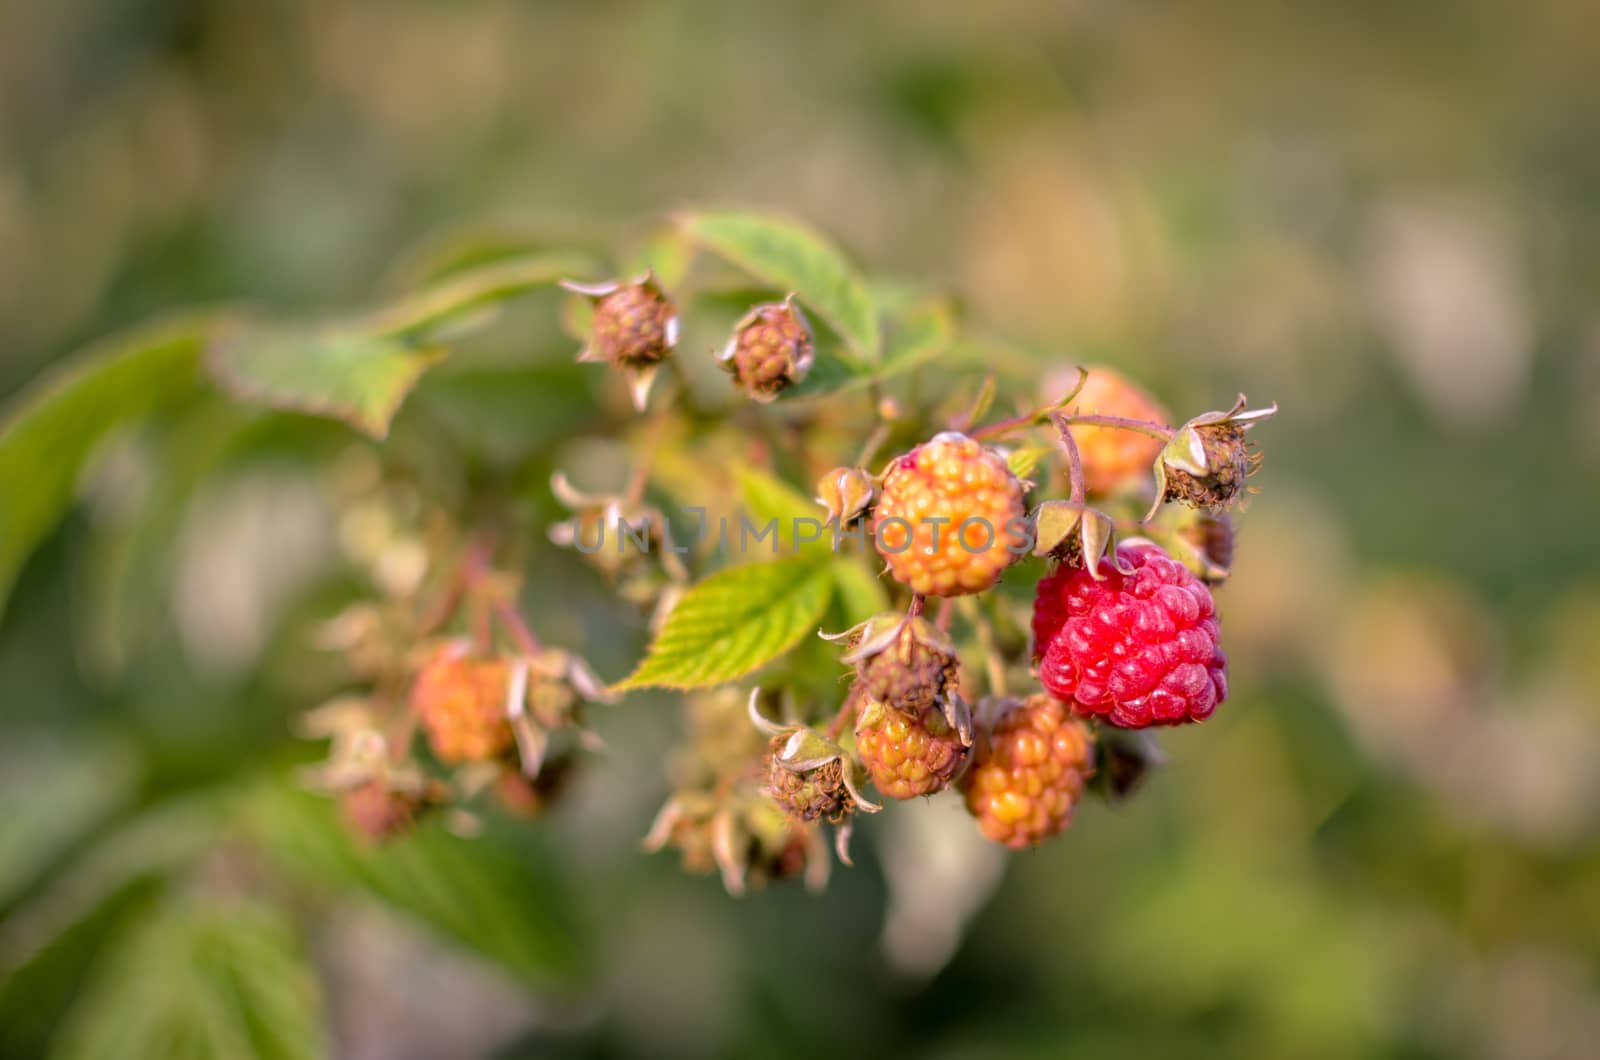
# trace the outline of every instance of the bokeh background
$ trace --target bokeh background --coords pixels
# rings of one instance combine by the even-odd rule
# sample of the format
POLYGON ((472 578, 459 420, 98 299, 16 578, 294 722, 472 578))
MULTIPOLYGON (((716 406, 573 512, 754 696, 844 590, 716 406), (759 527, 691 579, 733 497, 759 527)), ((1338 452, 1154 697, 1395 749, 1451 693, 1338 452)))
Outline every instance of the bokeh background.
MULTIPOLYGON (((1223 406, 1238 389, 1279 403, 1234 579, 1220 594, 1236 698, 1211 723, 1167 739, 1171 765, 1125 808, 1088 807, 1066 839, 1001 862, 979 845, 923 840, 954 832, 939 801, 868 822, 861 863, 818 898, 788 887, 738 901, 635 846, 665 788, 658 759, 677 719, 647 698, 598 720, 614 749, 551 819, 504 842, 544 867, 523 916, 569 921, 584 973, 533 984, 377 903, 335 892, 298 919, 339 1055, 357 1057, 686 1055, 1582 1057, 1600 1042, 1600 282, 1600 12, 1583 0, 1346 3, 864 0, 805 4, 322 0, 10 0, 0 5, 0 396, 90 339, 173 306, 246 300, 306 313, 365 299, 420 238, 465 222, 579 230, 695 202, 776 208, 812 220, 873 268, 951 289, 972 317, 1059 365, 1094 360, 1127 367, 1180 410, 1223 406)), ((294 755, 296 638, 325 606, 330 535, 302 465, 247 446, 162 525, 176 556, 138 590, 139 652, 105 626, 96 576, 118 558, 101 533, 143 502, 101 489, 30 562, 0 625, 0 945, 10 977, 0 989, 0 1051, 40 1056, 81 999, 78 985, 173 974, 108 963, 150 889, 132 885, 42 959, 30 933, 108 841, 150 850, 149 812, 294 755)), ((591 634, 586 648, 609 677, 622 673, 638 641, 591 634)))

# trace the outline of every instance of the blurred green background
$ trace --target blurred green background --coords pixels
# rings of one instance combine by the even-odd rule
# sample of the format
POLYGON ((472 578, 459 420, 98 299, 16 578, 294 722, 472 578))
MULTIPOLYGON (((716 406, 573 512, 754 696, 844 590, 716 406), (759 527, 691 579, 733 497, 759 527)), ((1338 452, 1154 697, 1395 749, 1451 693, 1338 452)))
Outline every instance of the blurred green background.
MULTIPOLYGON (((873 269, 950 288, 973 319, 1044 354, 1040 370, 1085 360, 1123 365, 1179 411, 1223 407, 1237 390, 1281 403, 1222 608, 1234 698, 1210 724, 1166 738, 1171 764, 1127 807, 1088 806, 1062 840, 999 862, 932 801, 867 822, 858 865, 818 898, 784 887, 739 901, 636 845, 666 788, 659 760, 678 720, 667 699, 636 698, 596 719, 612 746, 550 820, 485 837, 501 907, 445 871, 415 882, 432 914, 421 922, 337 887, 262 892, 250 852, 229 856, 200 825, 222 789, 323 880, 367 872, 369 892, 421 871, 415 858, 352 869, 302 818, 317 808, 250 794, 262 770, 299 756, 288 721, 328 679, 304 647, 306 625, 341 598, 308 466, 338 430, 278 421, 243 443, 202 406, 148 443, 208 483, 159 507, 134 469, 105 479, 29 563, 0 623, 0 1054, 25 1056, 131 1040, 177 1008, 202 1024, 245 1012, 241 1053, 260 1052, 316 992, 337 1056, 1348 1056, 1536 1058, 1594 1056, 1600 1034, 1600 568, 1600 12, 1582 0, 1347 3, 861 0, 814 4, 8 0, 0 4, 0 396, 89 340, 173 306, 248 300, 291 312, 345 306, 383 288, 409 246, 464 222, 578 233, 693 202, 777 208, 815 222, 873 269), (159 870, 199 845, 206 871, 173 879, 159 870), (248 891, 213 918, 171 912, 248 891), (147 564, 153 538, 175 558, 147 564)), ((541 628, 568 631, 609 678, 624 672, 640 640, 594 629, 604 595, 575 572, 551 572, 572 583, 573 615, 535 614, 541 628)), ((574 425, 527 379, 501 417, 534 443, 574 425)), ((178 1035, 164 1055, 204 1050, 178 1035)))

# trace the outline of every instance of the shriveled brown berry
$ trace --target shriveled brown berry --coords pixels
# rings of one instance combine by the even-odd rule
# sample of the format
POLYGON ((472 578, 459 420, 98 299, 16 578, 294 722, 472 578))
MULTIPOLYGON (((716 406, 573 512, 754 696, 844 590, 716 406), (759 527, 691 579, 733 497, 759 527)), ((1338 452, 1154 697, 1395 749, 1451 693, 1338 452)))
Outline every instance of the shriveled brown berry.
POLYGON ((770 763, 766 793, 793 818, 805 822, 824 819, 836 824, 841 822, 854 810, 854 801, 845 783, 844 766, 840 759, 833 758, 805 769, 793 769, 779 760, 789 738, 778 736, 773 738, 769 748, 770 763))
POLYGON ((1180 501, 1199 508, 1221 508, 1235 500, 1243 489, 1245 480, 1259 462, 1259 458, 1246 440, 1245 425, 1229 422, 1199 426, 1194 429, 1205 454, 1205 473, 1197 474, 1169 464, 1166 470, 1165 499, 1180 501))
POLYGON ((592 348, 599 358, 619 364, 636 366, 655 363, 665 358, 675 346, 677 333, 675 306, 651 278, 622 285, 596 299, 592 321, 592 348))
POLYGON ((878 790, 887 797, 903 800, 932 794, 944 789, 960 771, 970 750, 940 708, 929 706, 911 714, 872 701, 863 711, 856 729, 857 751, 866 770, 878 790))
POLYGON ((511 748, 515 738, 507 716, 507 701, 510 685, 510 666, 502 660, 473 657, 454 644, 440 649, 419 673, 412 688, 411 702, 426 732, 432 752, 440 761, 451 764, 495 758, 511 748))
POLYGON ((717 357, 722 367, 732 374, 733 382, 758 402, 769 402, 789 387, 803 380, 809 372, 814 359, 814 342, 809 322, 791 296, 782 302, 756 306, 736 325, 733 335, 717 357))
MULTIPOLYGON (((1156 507, 1164 500, 1179 500, 1195 508, 1216 509, 1228 505, 1243 492, 1245 479, 1259 465, 1259 456, 1247 440, 1246 433, 1258 423, 1276 414, 1277 405, 1246 411, 1246 398, 1241 394, 1231 409, 1205 413, 1190 420, 1177 430, 1163 449, 1156 467, 1157 492, 1156 507)), ((1152 508, 1147 519, 1156 515, 1156 508, 1152 508)))
POLYGON ((1016 850, 1034 845, 1062 831, 1068 825, 1088 778, 1093 775, 1093 737, 1086 723, 1073 718, 1062 703, 1042 693, 1008 705, 988 730, 978 736, 975 763, 963 780, 967 807, 986 837, 1016 850))
POLYGON ((918 714, 939 704, 946 692, 954 693, 959 680, 959 662, 953 642, 930 622, 920 616, 911 618, 899 615, 879 615, 860 628, 859 639, 842 660, 856 666, 860 694, 907 713, 918 714))

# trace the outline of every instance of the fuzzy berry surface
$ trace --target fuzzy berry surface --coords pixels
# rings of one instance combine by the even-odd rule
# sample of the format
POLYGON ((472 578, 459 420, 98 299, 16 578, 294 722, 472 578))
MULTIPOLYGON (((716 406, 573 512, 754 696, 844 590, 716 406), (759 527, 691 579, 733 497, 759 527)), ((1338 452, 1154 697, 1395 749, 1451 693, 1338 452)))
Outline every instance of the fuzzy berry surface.
POLYGON ((1084 722, 1071 716, 1064 704, 1046 695, 1036 695, 1012 706, 978 739, 975 763, 963 781, 967 807, 986 837, 1015 850, 1032 846, 1062 831, 1071 821, 1073 812, 1093 771, 1093 736, 1084 722))
POLYGON ((1081 568, 1063 567, 1039 582, 1032 624, 1040 679, 1048 691, 1081 714, 1094 715, 1115 726, 1131 728, 1199 722, 1210 716, 1227 695, 1226 658, 1219 646, 1219 627, 1210 590, 1188 569, 1152 544, 1129 544, 1118 548, 1118 556, 1133 572, 1124 576, 1108 564, 1102 564, 1103 580, 1097 581, 1081 568))
POLYGON ((410 699, 426 732, 433 754, 442 762, 451 764, 492 759, 512 748, 515 739, 506 712, 511 670, 503 661, 476 658, 443 648, 418 673, 410 699))
POLYGON ((607 360, 622 364, 640 365, 658 362, 670 353, 673 345, 672 326, 676 313, 673 303, 650 282, 624 285, 599 299, 593 311, 593 346, 607 360))
POLYGON ((964 435, 946 431, 892 461, 884 475, 880 499, 874 511, 873 541, 895 579, 920 594, 948 597, 984 592, 998 581, 1002 572, 1026 552, 1024 537, 1012 523, 1025 515, 1022 486, 1000 455, 964 435))
POLYGON ((858 755, 878 791, 887 797, 902 800, 933 794, 945 788, 960 770, 969 750, 938 707, 929 707, 914 714, 874 704, 865 711, 855 731, 858 755))
MULTIPOLYGON (((1093 493, 1109 493, 1125 482, 1148 474, 1163 448, 1163 442, 1153 437, 1116 427, 1076 425, 1069 428, 1080 454, 1086 489, 1093 493)), ((1166 424, 1169 419, 1168 411, 1139 386, 1113 370, 1093 367, 1069 410, 1086 415, 1105 415, 1166 424)), ((1053 381, 1058 391, 1049 400, 1056 400, 1075 383, 1075 373, 1071 378, 1057 376, 1053 381)))

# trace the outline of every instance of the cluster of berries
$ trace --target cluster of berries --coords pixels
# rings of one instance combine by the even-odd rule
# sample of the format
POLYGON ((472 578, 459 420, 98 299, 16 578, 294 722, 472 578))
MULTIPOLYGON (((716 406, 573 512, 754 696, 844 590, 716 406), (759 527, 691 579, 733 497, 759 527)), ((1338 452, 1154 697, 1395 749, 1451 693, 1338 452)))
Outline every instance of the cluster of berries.
MULTIPOLYGON (((744 697, 727 688, 691 694, 688 744, 674 757, 674 790, 646 840, 649 849, 675 848, 691 870, 718 871, 731 891, 796 874, 819 886, 831 864, 822 830, 834 827, 834 850, 845 863, 853 819, 891 802, 956 790, 984 836, 1013 849, 1031 847, 1067 828, 1085 791, 1126 796, 1160 755, 1147 729, 1205 721, 1228 696, 1227 667, 1212 588, 1226 578, 1235 552, 1231 509, 1258 462, 1247 432, 1276 408, 1209 412, 1174 427, 1161 404, 1115 371, 1078 369, 1074 379, 1049 380, 1041 406, 980 426, 993 391, 930 438, 889 401, 877 401, 878 426, 861 457, 820 477, 815 494, 837 530, 867 531, 904 605, 836 635, 852 680, 836 712, 780 683, 744 697), (1032 590, 1031 615, 1014 595, 991 592, 1011 568, 1032 556, 1049 563, 1032 590), (910 446, 873 474, 863 465, 893 436, 910 446), (1006 438, 1049 430, 1051 446, 1006 448, 1006 438), (1059 495, 1029 506, 1032 475, 1059 495)), ((448 589, 442 620, 398 625, 411 652, 385 651, 369 692, 312 715, 309 730, 333 738, 333 754, 313 779, 340 793, 351 825, 373 838, 393 835, 436 806, 459 814, 464 800, 486 789, 518 813, 539 808, 572 752, 588 743, 580 707, 611 696, 579 658, 540 646, 512 606, 507 580, 469 557, 448 589), (468 635, 439 640, 438 633, 459 615, 468 635)), ((573 515, 548 531, 555 544, 580 548, 622 597, 654 609, 657 629, 689 588, 690 573, 673 548, 590 551, 581 544, 608 530, 665 543, 666 517, 646 502, 646 473, 640 470, 618 495, 586 495, 557 474, 552 489, 573 515)), ((654 376, 679 343, 678 309, 652 274, 629 281, 563 285, 590 300, 591 332, 579 360, 609 363, 627 378, 636 408, 645 407, 654 376)), ((795 297, 751 307, 716 358, 746 395, 765 403, 807 378, 816 338, 795 297)))
POLYGON ((1112 371, 1082 372, 1069 397, 1011 421, 966 433, 947 431, 889 461, 881 474, 839 467, 818 482, 818 500, 840 524, 867 519, 888 574, 911 593, 907 612, 880 615, 838 638, 855 676, 838 714, 827 728, 773 722, 750 697, 750 716, 765 738, 763 793, 797 829, 834 824, 842 860, 853 815, 882 809, 862 793, 867 782, 886 800, 905 800, 956 787, 984 836, 1015 850, 1034 845, 1066 829, 1085 790, 1125 796, 1160 755, 1148 735, 1132 731, 1203 721, 1227 698, 1227 669, 1211 587, 1226 577, 1233 550, 1232 506, 1256 462, 1244 432, 1271 411, 1209 413, 1174 429, 1153 399, 1112 371), (989 693, 970 707, 961 690, 971 684, 949 630, 956 599, 985 593, 1031 551, 1053 565, 1034 587, 1027 695, 1010 695, 990 622, 979 607, 964 612, 978 632, 989 693), (1001 451, 979 438, 1045 425, 1057 429, 1071 499, 1043 501, 1030 516, 1023 502, 1027 488, 1001 451), (937 619, 924 616, 929 597, 940 601, 937 619), (1141 519, 1135 514, 1153 493, 1155 509, 1141 519), (1118 544, 1115 531, 1130 525, 1138 530, 1118 544))
POLYGON ((583 703, 613 699, 586 663, 572 653, 542 646, 513 606, 515 580, 487 566, 488 550, 481 543, 464 548, 441 543, 437 554, 449 558, 439 579, 428 580, 426 570, 378 601, 355 604, 325 626, 322 646, 339 651, 360 686, 303 716, 302 734, 331 741, 327 758, 306 773, 309 785, 337 796, 348 825, 367 840, 387 840, 407 832, 425 815, 442 812, 455 830, 469 832, 478 827, 474 804, 486 795, 512 816, 529 817, 541 811, 568 775, 579 751, 597 746, 582 720, 583 703))
MULTIPOLYGON (((563 287, 590 300, 592 311, 590 338, 578 356, 579 361, 608 363, 625 374, 636 409, 644 410, 658 368, 675 350, 680 332, 677 308, 650 271, 636 278, 595 284, 566 281, 563 287)), ((806 378, 814 361, 815 347, 811 325, 792 294, 780 301, 756 305, 735 325, 734 332, 716 358, 741 390, 763 404, 806 378)))

